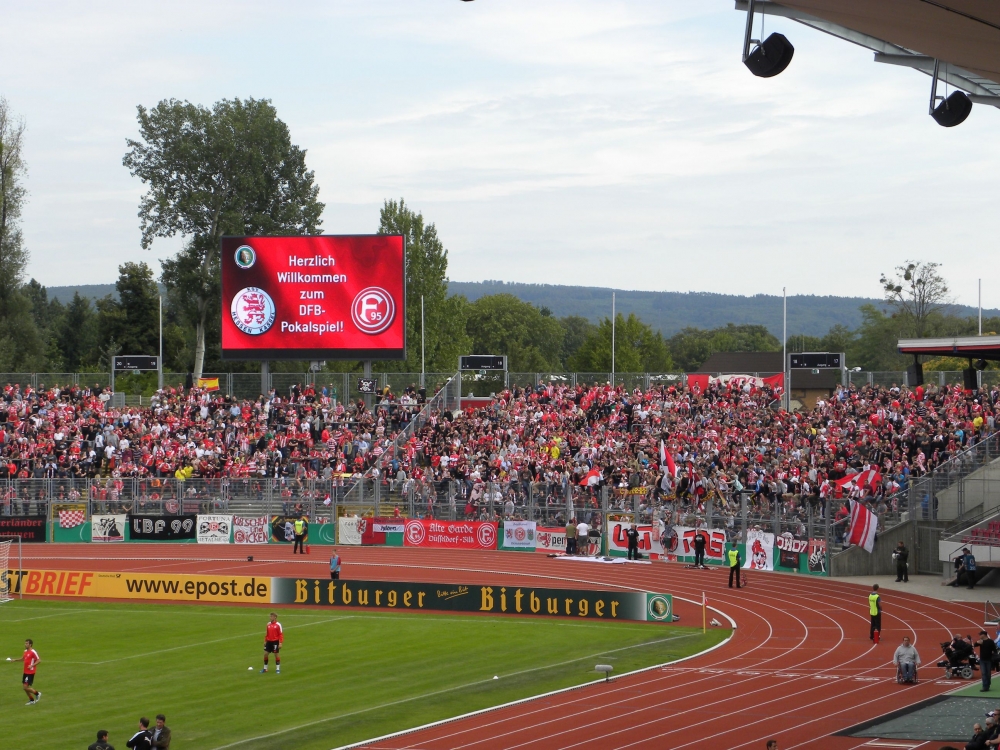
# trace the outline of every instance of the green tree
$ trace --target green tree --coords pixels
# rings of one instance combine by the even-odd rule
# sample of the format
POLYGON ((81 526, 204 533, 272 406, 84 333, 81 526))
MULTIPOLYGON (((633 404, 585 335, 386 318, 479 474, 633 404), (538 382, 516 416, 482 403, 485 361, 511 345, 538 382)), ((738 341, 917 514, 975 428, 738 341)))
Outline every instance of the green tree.
POLYGON ((560 358, 565 330, 556 319, 542 314, 540 309, 509 294, 485 295, 468 305, 467 331, 472 343, 472 354, 506 355, 508 359, 508 370, 518 372, 558 370, 561 366, 560 358))
POLYGON ((149 188, 138 206, 143 248, 149 248, 155 238, 179 234, 189 239, 181 253, 164 266, 164 283, 170 285, 171 301, 195 330, 194 373, 199 376, 204 369, 208 322, 220 309, 219 241, 223 235, 314 234, 320 230, 322 208, 313 174, 305 165, 305 151, 292 144, 288 128, 268 100, 220 100, 211 109, 188 102, 166 99, 150 110, 138 106, 139 140, 130 140, 123 164, 149 188))
POLYGON ((89 298, 81 297, 77 291, 67 306, 57 333, 58 344, 62 359, 63 367, 70 372, 76 372, 84 368, 97 365, 96 338, 96 316, 89 298))
POLYGON ((43 368, 45 355, 44 341, 31 314, 31 304, 24 292, 24 275, 30 254, 24 246, 20 223, 21 213, 27 194, 24 182, 27 170, 22 154, 25 122, 11 113, 7 101, 0 97, 0 370, 10 371, 14 370, 29 371, 43 368))
POLYGON ((98 301, 98 319, 97 324, 100 340, 106 342, 114 341, 118 347, 117 353, 154 355, 158 352, 159 340, 159 292, 151 268, 144 262, 138 263, 126 262, 119 267, 119 277, 116 283, 117 301, 109 295, 98 301))
POLYGON ((669 339, 670 352, 677 366, 687 372, 695 372, 713 353, 722 352, 781 351, 781 342, 763 326, 746 324, 738 325, 730 323, 724 326, 708 330, 690 327, 684 329, 669 339))
MULTIPOLYGON (((614 335, 614 368, 616 372, 669 372, 675 367, 668 348, 661 334, 656 332, 632 313, 626 318, 619 312, 616 316, 614 335)), ((612 365, 612 324, 610 318, 603 318, 595 330, 591 332, 577 351, 567 363, 571 369, 583 372, 610 372, 612 365)))
POLYGON ((564 368, 591 334, 596 332, 597 328, 584 317, 575 315, 570 315, 559 319, 564 331, 561 359, 564 368))
POLYGON ((405 239, 406 321, 407 356, 405 361, 387 365, 391 371, 421 372, 421 297, 424 305, 424 339, 426 372, 455 372, 460 355, 469 353, 470 342, 466 334, 466 299, 462 296, 448 296, 448 279, 447 275, 448 255, 433 223, 427 225, 422 214, 409 208, 401 197, 400 201, 386 200, 380 212, 378 234, 402 234, 405 239))
POLYGON ((905 330, 912 331, 912 335, 919 338, 929 335, 933 317, 942 313, 951 302, 950 291, 946 282, 939 273, 940 263, 907 261, 905 265, 897 266, 892 276, 882 274, 880 281, 883 287, 886 301, 896 313, 896 318, 905 330))

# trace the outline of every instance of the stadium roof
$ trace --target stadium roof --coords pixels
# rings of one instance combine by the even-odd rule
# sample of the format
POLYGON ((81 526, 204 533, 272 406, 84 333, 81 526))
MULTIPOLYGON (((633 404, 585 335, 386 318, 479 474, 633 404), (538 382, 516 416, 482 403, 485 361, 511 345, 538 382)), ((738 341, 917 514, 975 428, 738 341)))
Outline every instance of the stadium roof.
POLYGON ((916 339, 899 339, 898 344, 898 351, 903 354, 926 354, 942 356, 955 356, 996 361, 1000 359, 1000 336, 980 336, 916 339))
MULTIPOLYGON (((876 62, 910 67, 931 76, 936 58, 941 61, 939 77, 955 87, 968 92, 972 102, 1000 106, 1000 2, 994 0, 835 0, 754 0, 754 12, 789 18, 802 24, 872 50, 876 62)), ((736 0, 736 10, 747 11, 747 0, 736 0)))

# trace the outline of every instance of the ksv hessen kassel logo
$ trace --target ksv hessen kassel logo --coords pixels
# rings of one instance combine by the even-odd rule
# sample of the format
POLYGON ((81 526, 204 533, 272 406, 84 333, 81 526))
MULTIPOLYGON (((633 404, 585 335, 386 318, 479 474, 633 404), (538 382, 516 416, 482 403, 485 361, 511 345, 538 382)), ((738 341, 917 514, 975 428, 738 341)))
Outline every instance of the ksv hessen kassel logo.
POLYGON ((275 319, 276 312, 274 303, 270 296, 263 290, 255 287, 248 287, 239 291, 234 297, 231 303, 231 316, 236 326, 242 331, 251 335, 259 335, 265 333, 272 325, 275 319))
POLYGON ((395 313, 395 306, 393 298, 384 290, 378 287, 369 287, 358 293, 354 299, 351 310, 352 319, 357 328, 366 334, 373 335, 383 332, 392 324, 395 313))

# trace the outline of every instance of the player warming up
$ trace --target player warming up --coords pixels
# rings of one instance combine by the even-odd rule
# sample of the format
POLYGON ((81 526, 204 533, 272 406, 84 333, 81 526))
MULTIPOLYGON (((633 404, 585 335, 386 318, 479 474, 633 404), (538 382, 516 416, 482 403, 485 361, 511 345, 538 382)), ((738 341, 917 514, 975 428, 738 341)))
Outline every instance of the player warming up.
POLYGON ((25 639, 25 649, 22 657, 15 659, 8 658, 7 661, 19 661, 23 662, 23 667, 22 686, 29 700, 26 705, 32 705, 36 703, 40 700, 42 693, 33 687, 34 678, 37 666, 41 661, 37 652, 33 647, 33 641, 30 639, 25 639))
POLYGON ((270 622, 266 625, 266 630, 264 648, 264 666, 260 673, 266 673, 268 670, 268 661, 270 652, 275 654, 276 674, 280 674, 280 648, 283 643, 283 630, 281 625, 277 620, 277 614, 272 612, 270 615, 270 622))

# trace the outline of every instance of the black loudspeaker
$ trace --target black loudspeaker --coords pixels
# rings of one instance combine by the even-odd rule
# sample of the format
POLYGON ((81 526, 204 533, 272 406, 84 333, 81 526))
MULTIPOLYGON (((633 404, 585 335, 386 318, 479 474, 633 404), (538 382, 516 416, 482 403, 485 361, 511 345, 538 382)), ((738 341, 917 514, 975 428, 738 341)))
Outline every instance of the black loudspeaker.
POLYGON ((754 75, 760 77, 773 77, 784 71, 792 60, 794 48, 784 35, 778 33, 773 33, 753 50, 745 61, 745 64, 754 75))
POLYGON ((917 363, 907 368, 907 382, 909 386, 923 385, 924 381, 923 376, 923 369, 921 364, 917 363))
POLYGON ((974 368, 965 368, 963 370, 964 390, 974 390, 978 389, 978 385, 977 370, 974 368))
POLYGON ((932 112, 932 116, 938 124, 944 127, 954 127, 965 121, 971 112, 972 102, 964 92, 955 91, 937 106, 932 112))

